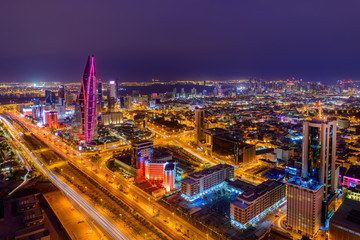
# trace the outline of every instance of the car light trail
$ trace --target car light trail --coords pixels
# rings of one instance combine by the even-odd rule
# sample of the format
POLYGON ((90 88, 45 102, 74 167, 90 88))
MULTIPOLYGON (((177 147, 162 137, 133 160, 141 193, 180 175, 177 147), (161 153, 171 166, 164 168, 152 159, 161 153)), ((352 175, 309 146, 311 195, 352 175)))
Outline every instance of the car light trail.
POLYGON ((48 177, 50 181, 63 191, 66 196, 72 201, 74 202, 81 208, 100 226, 113 238, 123 240, 129 239, 126 235, 119 230, 116 226, 105 217, 94 207, 79 194, 69 186, 61 180, 51 171, 48 168, 45 164, 21 142, 22 138, 8 120, 1 116, 0 115, 0 119, 10 128, 10 133, 14 139, 28 155, 33 161, 41 172, 48 177))

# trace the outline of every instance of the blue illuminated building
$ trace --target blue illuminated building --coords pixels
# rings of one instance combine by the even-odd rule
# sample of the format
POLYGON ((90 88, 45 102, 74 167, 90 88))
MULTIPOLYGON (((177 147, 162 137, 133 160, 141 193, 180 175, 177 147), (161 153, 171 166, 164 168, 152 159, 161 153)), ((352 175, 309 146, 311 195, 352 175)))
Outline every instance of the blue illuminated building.
POLYGON ((217 189, 221 188, 226 185, 225 181, 234 179, 234 167, 230 165, 224 164, 220 164, 215 166, 190 174, 187 178, 182 180, 181 185, 181 196, 188 201, 193 201, 210 192, 217 189))
POLYGON ((236 188, 243 193, 237 196, 236 200, 230 203, 230 212, 231 224, 236 227, 240 229, 245 229, 252 225, 258 221, 262 218, 268 213, 282 205, 286 199, 286 185, 281 182, 273 180, 268 180, 257 186, 254 186, 237 180, 233 184, 229 184, 232 188, 236 188))

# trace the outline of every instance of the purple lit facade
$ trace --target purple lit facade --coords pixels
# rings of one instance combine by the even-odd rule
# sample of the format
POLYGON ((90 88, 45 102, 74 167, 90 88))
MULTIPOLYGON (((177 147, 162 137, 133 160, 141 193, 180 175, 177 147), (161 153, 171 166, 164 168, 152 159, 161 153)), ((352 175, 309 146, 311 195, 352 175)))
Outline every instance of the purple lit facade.
POLYGON ((80 90, 78 100, 80 111, 81 134, 83 137, 86 143, 88 143, 92 140, 94 133, 96 118, 96 84, 95 69, 94 56, 89 57, 85 69, 83 76, 80 90))
POLYGON ((339 178, 340 180, 342 175, 342 186, 350 187, 354 187, 353 188, 360 184, 360 166, 358 165, 351 165, 349 169, 348 169, 346 173, 339 174, 339 178))
POLYGON ((360 180, 359 178, 356 178, 345 176, 343 178, 343 185, 349 187, 355 187, 359 184, 360 180))

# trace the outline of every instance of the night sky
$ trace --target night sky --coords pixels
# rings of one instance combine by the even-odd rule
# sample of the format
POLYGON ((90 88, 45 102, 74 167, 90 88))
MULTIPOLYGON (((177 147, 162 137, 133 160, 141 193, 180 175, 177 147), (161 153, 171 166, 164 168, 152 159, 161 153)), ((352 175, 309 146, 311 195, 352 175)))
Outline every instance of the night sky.
POLYGON ((96 58, 97 76, 106 81, 118 75, 121 81, 150 81, 155 74, 161 81, 180 80, 222 80, 248 78, 253 76, 265 79, 285 79, 293 76, 308 81, 334 82, 338 79, 360 80, 360 0, 314 0, 299 1, 291 0, 177 0, 132 0, 128 1, 114 0, 67 0, 61 1, 39 0, 17 0, 9 1, 1 0, 0 7, 0 82, 17 81, 56 81, 79 82, 89 54, 94 54, 96 58))

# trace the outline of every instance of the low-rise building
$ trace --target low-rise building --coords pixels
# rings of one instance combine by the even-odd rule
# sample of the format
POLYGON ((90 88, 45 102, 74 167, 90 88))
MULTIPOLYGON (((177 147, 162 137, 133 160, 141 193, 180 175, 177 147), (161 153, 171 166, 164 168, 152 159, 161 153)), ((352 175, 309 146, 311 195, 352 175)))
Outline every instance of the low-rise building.
POLYGON ((181 189, 182 195, 186 200, 191 201, 195 200, 205 194, 209 192, 218 187, 222 187, 219 185, 225 184, 225 180, 232 180, 234 177, 234 167, 230 165, 224 164, 220 164, 215 166, 190 174, 187 178, 182 180, 181 185, 181 189))
POLYGON ((123 114, 120 112, 108 112, 110 113, 105 113, 101 115, 101 117, 103 125, 107 126, 112 125, 117 125, 123 123, 123 114))
POLYGON ((344 186, 351 187, 355 187, 359 184, 360 180, 360 166, 358 165, 351 165, 349 169, 343 177, 343 181, 342 185, 344 186))
POLYGON ((274 150, 275 155, 276 153, 276 158, 284 161, 288 161, 290 159, 294 156, 294 150, 289 148, 277 148, 275 149, 274 150))
POLYGON ((360 240, 360 202, 353 200, 349 199, 345 199, 342 204, 332 217, 329 222, 329 240, 360 240))
POLYGON ((346 129, 350 127, 350 120, 348 119, 338 119, 337 121, 337 125, 338 125, 340 129, 346 129))
POLYGON ((286 186, 284 183, 273 180, 268 180, 257 186, 249 186, 249 184, 243 184, 241 185, 243 193, 237 196, 236 200, 230 203, 230 212, 231 224, 236 227, 240 229, 245 229, 258 221, 263 217, 269 212, 274 209, 278 207, 285 201, 286 191, 286 186))
POLYGON ((145 178, 151 182, 160 185, 164 186, 167 192, 169 192, 175 188, 175 184, 176 168, 177 163, 172 159, 172 155, 166 152, 160 151, 154 151, 152 159, 145 160, 145 178))

